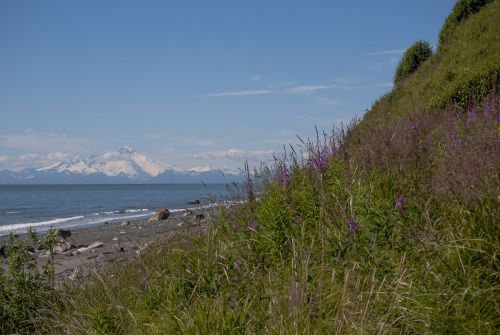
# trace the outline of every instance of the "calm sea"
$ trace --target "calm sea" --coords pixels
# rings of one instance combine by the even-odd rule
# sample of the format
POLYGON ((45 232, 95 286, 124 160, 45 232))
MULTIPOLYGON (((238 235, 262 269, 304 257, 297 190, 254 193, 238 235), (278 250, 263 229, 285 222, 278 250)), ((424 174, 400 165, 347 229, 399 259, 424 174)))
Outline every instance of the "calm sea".
POLYGON ((124 220, 130 220, 147 218, 153 215, 157 208, 164 206, 172 212, 179 211, 185 208, 187 202, 197 199, 204 205, 230 200, 229 194, 225 184, 151 184, 146 185, 0 185, 0 236, 7 235, 11 232, 18 233, 26 233, 27 228, 31 226, 38 232, 43 232, 51 227, 58 228, 85 227, 103 224, 107 222, 120 222, 124 220))

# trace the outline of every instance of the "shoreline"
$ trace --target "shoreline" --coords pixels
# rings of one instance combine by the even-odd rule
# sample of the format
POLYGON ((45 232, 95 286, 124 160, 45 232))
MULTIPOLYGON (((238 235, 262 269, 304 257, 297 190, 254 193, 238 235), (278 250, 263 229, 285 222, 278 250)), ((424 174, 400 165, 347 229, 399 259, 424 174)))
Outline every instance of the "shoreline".
MULTIPOLYGON (((72 235, 64 239, 76 247, 66 252, 53 255, 56 286, 63 284, 75 283, 95 271, 101 273, 114 264, 132 259, 144 248, 155 239, 170 234, 185 232, 198 227, 206 222, 205 218, 197 219, 197 214, 202 214, 206 217, 209 209, 192 210, 192 214, 186 215, 182 212, 173 212, 166 220, 154 221, 148 221, 149 218, 130 221, 126 224, 120 222, 104 224, 91 227, 70 229, 72 235), (90 246, 95 243, 103 245, 79 252, 77 250, 90 246)), ((35 250, 37 266, 41 267, 48 262, 47 250, 35 250)), ((0 268, 6 269, 8 258, 0 258, 0 268)), ((40 234, 40 238, 46 234, 40 234)))

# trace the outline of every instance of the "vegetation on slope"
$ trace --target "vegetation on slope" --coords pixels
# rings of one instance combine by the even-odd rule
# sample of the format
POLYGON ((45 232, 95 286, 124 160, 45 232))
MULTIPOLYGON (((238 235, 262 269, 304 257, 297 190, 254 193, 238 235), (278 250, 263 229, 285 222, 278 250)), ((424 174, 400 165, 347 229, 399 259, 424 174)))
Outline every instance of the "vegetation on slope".
POLYGON ((420 65, 417 71, 407 77, 395 87, 392 91, 376 101, 364 117, 365 121, 383 119, 396 120, 402 115, 422 109, 426 111, 434 109, 442 109, 449 105, 467 106, 472 96, 478 98, 486 96, 493 86, 499 88, 500 82, 500 2, 496 1, 484 6, 483 9, 455 28, 445 44, 439 46, 438 51, 431 57, 420 65))
POLYGON ((495 334, 500 326, 499 298, 500 294, 500 236, 498 226, 500 215, 500 96, 496 90, 499 70, 500 2, 496 0, 455 28, 443 46, 390 93, 379 99, 362 120, 329 135, 319 134, 317 138, 287 152, 270 167, 248 175, 244 204, 231 208, 220 206, 213 214, 214 220, 204 229, 166 241, 157 241, 124 269, 118 267, 103 277, 96 275, 86 286, 59 291, 51 302, 30 319, 33 330, 39 333, 89 334, 153 334, 176 333, 258 334, 265 333, 346 334, 447 334, 452 333, 495 334))

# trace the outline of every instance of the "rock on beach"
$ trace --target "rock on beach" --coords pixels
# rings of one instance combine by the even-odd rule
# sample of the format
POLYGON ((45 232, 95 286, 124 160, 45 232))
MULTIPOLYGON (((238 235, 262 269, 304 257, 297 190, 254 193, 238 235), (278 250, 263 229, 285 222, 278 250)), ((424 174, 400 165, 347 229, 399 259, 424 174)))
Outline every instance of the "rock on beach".
POLYGON ((157 210, 155 215, 148 220, 149 221, 154 221, 167 220, 170 215, 170 213, 167 208, 162 207, 157 210))

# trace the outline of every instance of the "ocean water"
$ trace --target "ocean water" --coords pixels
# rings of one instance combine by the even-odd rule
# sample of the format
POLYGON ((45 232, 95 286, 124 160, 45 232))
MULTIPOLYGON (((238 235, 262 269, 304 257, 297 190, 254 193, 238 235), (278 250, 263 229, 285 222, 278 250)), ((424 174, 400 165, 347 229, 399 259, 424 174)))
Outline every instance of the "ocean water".
POLYGON ((35 231, 42 233, 48 230, 51 226, 55 228, 79 228, 126 220, 144 219, 152 216, 158 208, 163 206, 172 212, 194 207, 185 203, 199 198, 202 205, 208 206, 217 203, 231 200, 230 193, 227 189, 226 184, 209 184, 205 185, 201 184, 168 184, 120 185, 0 185, 0 238, 12 232, 19 234, 26 233, 28 227, 32 227, 35 231))

